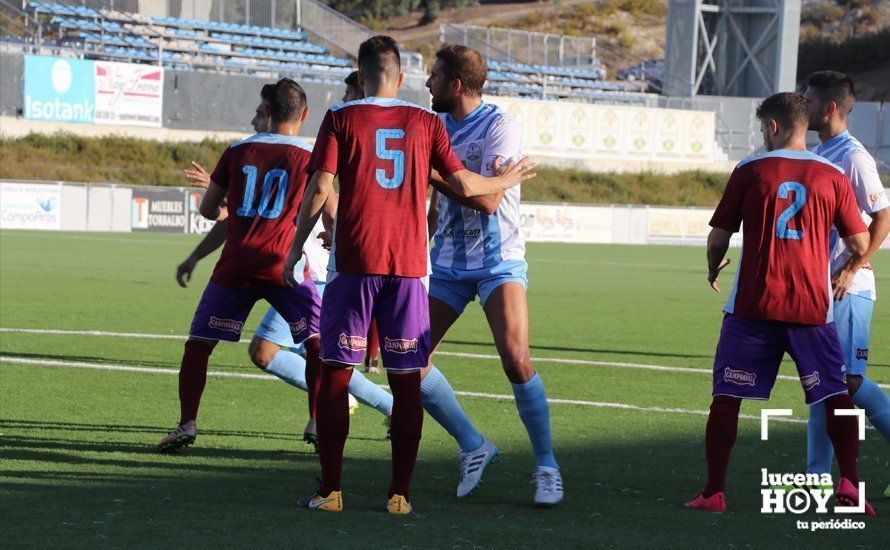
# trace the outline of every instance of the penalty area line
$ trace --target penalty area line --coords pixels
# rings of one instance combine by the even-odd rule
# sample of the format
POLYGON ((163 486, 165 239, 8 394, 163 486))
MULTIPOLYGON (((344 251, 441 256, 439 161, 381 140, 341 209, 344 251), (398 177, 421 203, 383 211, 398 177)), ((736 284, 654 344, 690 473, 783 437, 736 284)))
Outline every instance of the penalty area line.
MULTIPOLYGON (((178 375, 178 370, 149 367, 68 361, 29 359, 0 356, 0 363, 16 365, 112 371, 145 374, 178 375)), ((678 414, 707 416, 710 411, 704 410, 642 406, 623 403, 554 398, 548 398, 549 404, 561 404, 597 408, 606 408, 633 411, 666 414, 678 414)), ((214 371, 208 371, 208 376, 212 377, 274 381, 279 379, 273 376, 262 374, 214 371)), ((474 398, 507 401, 515 401, 512 395, 481 392, 463 391, 454 391, 457 396, 474 398)), ((806 419, 775 417, 770 421, 800 424, 806 424, 806 419)), ((739 418, 760 421, 760 416, 740 414, 739 418)))
MULTIPOLYGON (((533 362, 548 364, 556 364, 597 366, 658 371, 712 375, 711 369, 657 365, 634 363, 563 358, 533 357, 533 362)), ((187 339, 185 335, 169 334, 137 333, 91 330, 77 330, 35 329, 0 327, 0 333, 10 333, 56 335, 66 335, 131 338, 140 339, 173 340, 183 341, 187 339)), ((437 351, 434 355, 471 359, 500 361, 499 355, 446 351, 437 351)), ((777 375, 778 380, 799 382, 799 377, 785 375, 777 375)), ((890 384, 877 384, 884 389, 890 389, 890 384)), ((239 343, 249 343, 250 339, 241 339, 239 343)))

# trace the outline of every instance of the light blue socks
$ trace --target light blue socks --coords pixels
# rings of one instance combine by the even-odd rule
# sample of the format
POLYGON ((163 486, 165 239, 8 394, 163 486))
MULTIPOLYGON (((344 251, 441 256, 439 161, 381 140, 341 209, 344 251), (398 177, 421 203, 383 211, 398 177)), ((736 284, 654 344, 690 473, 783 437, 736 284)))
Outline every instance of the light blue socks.
POLYGON ((354 368, 351 377, 348 388, 349 393, 353 395, 359 402, 375 409, 385 416, 391 416, 392 412, 393 400, 392 395, 366 377, 358 369, 354 368))
POLYGON ((451 386, 439 370, 434 365, 421 382, 421 395, 424 408, 457 442, 463 452, 473 451, 480 448, 484 441, 482 434, 478 432, 459 404, 451 386))
POLYGON ((290 385, 305 391, 307 390, 306 375, 306 360, 301 356, 283 348, 277 352, 264 370, 274 375, 290 385))
POLYGON ((852 398, 856 406, 864 410, 870 422, 885 439, 890 442, 890 399, 884 391, 873 381, 863 376, 861 385, 852 398))
POLYGON ((819 474, 830 473, 834 453, 832 443, 827 432, 826 413, 824 400, 810 406, 809 416, 807 424, 807 473, 814 473, 819 474))
POLYGON ((550 412, 543 383, 537 373, 533 377, 523 384, 511 383, 517 408, 528 433, 536 458, 537 467, 544 467, 559 468, 553 453, 550 423, 550 412))
MULTIPOLYGON (((292 386, 307 391, 307 386, 305 373, 306 367, 306 361, 302 356, 284 348, 277 352, 264 370, 292 386)), ((348 387, 349 392, 361 403, 377 410, 385 416, 390 416, 392 412, 393 397, 382 388, 371 381, 355 368, 348 387)))
MULTIPOLYGON (((830 473, 833 456, 833 448, 827 432, 824 402, 821 402, 810 406, 810 415, 808 421, 808 450, 807 473, 830 473)), ((885 439, 890 441, 890 399, 884 391, 872 380, 863 376, 861 385, 852 397, 853 402, 858 408, 863 409, 870 422, 885 439)))

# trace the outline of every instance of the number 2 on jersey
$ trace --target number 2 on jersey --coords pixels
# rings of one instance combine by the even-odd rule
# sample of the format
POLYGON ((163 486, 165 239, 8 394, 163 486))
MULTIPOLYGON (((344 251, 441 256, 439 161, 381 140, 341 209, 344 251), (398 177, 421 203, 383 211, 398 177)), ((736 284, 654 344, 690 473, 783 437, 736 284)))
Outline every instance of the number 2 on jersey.
POLYGON ((401 139, 406 135, 403 129, 378 129, 376 132, 376 154, 379 159, 393 161, 393 173, 392 177, 387 177, 386 170, 378 168, 375 172, 377 182, 382 187, 386 189, 394 189, 400 187, 404 180, 404 173, 405 163, 404 152, 401 150, 387 148, 387 139, 401 139))
POLYGON ((801 211, 806 202, 807 194, 806 188, 800 183, 788 181, 781 184, 778 190, 778 198, 787 200, 789 193, 794 192, 794 200, 792 204, 782 212, 777 220, 776 229, 776 236, 783 239, 802 240, 803 236, 803 231, 799 229, 790 229, 786 226, 790 220, 801 211))
POLYGON ((256 166, 248 165, 243 167, 243 171, 246 176, 246 180, 242 204, 236 211, 237 215, 243 217, 255 217, 257 213, 262 217, 267 219, 276 218, 281 215, 286 194, 288 188, 289 176, 286 170, 280 169, 273 169, 266 173, 263 180, 262 193, 257 207, 253 206, 254 202, 258 170, 256 166), (276 178, 279 182, 275 190, 274 202, 270 209, 269 203, 272 199, 271 195, 276 178))

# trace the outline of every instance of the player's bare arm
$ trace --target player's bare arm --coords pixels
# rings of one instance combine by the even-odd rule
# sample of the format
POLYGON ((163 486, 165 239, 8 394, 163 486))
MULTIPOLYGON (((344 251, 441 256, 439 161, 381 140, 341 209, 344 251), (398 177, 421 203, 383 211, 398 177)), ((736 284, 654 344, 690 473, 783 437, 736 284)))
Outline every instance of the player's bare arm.
POLYGON ((708 281, 712 289, 719 293, 720 291, 717 281, 720 271, 727 266, 731 260, 724 258, 728 250, 732 233, 726 230, 714 227, 711 231, 708 238, 707 247, 708 273, 708 281))
POLYGON ((846 294, 851 285, 856 274, 868 261, 868 254, 871 249, 871 236, 870 232, 863 232, 844 238, 844 242, 851 256, 844 268, 832 278, 832 285, 835 300, 841 300, 846 294))
MULTIPOLYGON (((457 195, 448 185, 438 172, 433 170, 430 177, 430 184, 435 190, 445 194, 448 198, 453 200, 464 206, 484 213, 490 215, 497 211, 497 209, 506 193, 504 190, 492 194, 468 198, 457 195)), ((507 165, 501 165, 498 169, 505 169, 507 165)), ((438 195, 433 194, 434 198, 438 195)))
POLYGON ((208 219, 219 221, 225 220, 228 216, 227 208, 223 204, 227 193, 226 189, 211 181, 203 198, 199 207, 199 211, 201 215, 208 219))
POLYGON ((438 228, 438 194, 435 189, 431 193, 427 217, 428 239, 432 239, 438 228))
POLYGON ((497 167, 499 175, 492 177, 485 177, 465 169, 458 171, 446 178, 445 183, 458 196, 467 198, 493 194, 512 188, 527 180, 534 178, 537 174, 532 171, 536 164, 525 157, 518 162, 510 161, 505 165, 497 167))
POLYGON ((322 222, 324 230, 315 236, 322 241, 322 245, 324 249, 330 251, 332 243, 334 223, 335 221, 338 197, 337 193, 331 193, 322 212, 322 222))
POLYGON ((207 189, 211 180, 210 175, 200 164, 194 161, 191 161, 192 168, 188 168, 184 170, 185 177, 186 179, 192 187, 202 188, 207 189))
POLYGON ((197 262, 216 250, 225 243, 227 235, 228 227, 227 221, 223 221, 215 224, 213 227, 185 260, 176 267, 176 278, 178 283, 181 287, 186 288, 197 262))
POLYGON ((291 286, 298 286, 299 282, 294 277, 294 267, 300 260, 302 256, 302 249, 316 224, 329 197, 333 192, 333 184, 334 174, 321 170, 316 170, 307 186, 303 199, 297 221, 297 230, 289 253, 285 261, 283 274, 285 284, 291 286))
POLYGON ((886 208, 871 214, 872 221, 869 225, 870 243, 868 250, 865 255, 865 262, 869 261, 874 254, 879 250, 884 242, 890 235, 890 208, 886 208))

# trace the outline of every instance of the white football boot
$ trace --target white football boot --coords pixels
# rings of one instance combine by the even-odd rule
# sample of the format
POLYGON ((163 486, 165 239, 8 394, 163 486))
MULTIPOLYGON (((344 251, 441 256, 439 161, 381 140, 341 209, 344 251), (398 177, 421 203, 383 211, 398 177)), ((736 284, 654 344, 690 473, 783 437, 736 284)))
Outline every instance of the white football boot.
POLYGON ((484 439, 482 444, 479 449, 469 452, 459 452, 460 481, 456 493, 458 498, 463 498, 471 495, 482 483, 482 476, 486 468, 499 453, 498 449, 489 439, 484 439))
POLYGON ((533 474, 534 478, 532 482, 536 485, 534 501, 537 506, 549 506, 557 504, 562 500, 564 495, 563 482, 559 469, 550 467, 541 466, 537 468, 537 471, 533 474))

